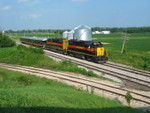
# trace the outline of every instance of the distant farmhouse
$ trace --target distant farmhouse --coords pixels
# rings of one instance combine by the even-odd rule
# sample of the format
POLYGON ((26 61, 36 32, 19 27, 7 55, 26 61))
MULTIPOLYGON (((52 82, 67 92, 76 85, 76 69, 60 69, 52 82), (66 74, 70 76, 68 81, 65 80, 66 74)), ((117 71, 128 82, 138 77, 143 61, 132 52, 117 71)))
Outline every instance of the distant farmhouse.
POLYGON ((108 31, 96 31, 92 32, 92 34, 110 34, 112 32, 108 31))

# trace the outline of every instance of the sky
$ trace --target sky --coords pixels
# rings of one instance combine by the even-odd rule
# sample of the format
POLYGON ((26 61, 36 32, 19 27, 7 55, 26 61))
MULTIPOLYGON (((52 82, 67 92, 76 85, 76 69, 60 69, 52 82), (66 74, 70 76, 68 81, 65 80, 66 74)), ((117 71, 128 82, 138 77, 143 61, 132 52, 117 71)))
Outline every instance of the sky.
POLYGON ((0 0, 0 29, 3 30, 7 30, 11 29, 13 30, 34 29, 72 29, 79 25, 86 25, 90 27, 135 27, 150 26, 150 0, 0 0))

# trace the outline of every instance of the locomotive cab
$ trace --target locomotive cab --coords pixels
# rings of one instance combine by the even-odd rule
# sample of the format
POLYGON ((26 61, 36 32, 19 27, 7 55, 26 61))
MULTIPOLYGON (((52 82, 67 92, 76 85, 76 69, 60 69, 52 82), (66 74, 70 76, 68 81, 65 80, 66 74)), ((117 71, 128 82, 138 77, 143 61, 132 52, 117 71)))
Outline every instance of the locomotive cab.
POLYGON ((105 54, 105 50, 101 43, 102 42, 92 42, 90 46, 87 48, 92 48, 96 49, 96 54, 95 52, 96 56, 104 56, 105 54))

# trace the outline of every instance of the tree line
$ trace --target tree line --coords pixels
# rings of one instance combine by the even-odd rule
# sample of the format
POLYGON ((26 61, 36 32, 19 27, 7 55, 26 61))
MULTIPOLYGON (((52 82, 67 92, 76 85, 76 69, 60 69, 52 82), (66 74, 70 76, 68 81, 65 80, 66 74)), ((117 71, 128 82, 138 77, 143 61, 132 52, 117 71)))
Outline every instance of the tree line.
MULTIPOLYGON (((9 30, 5 31, 6 35, 8 32, 8 34, 11 33, 21 33, 19 34, 28 33, 48 33, 61 34, 65 31, 67 30, 60 30, 62 29, 57 30, 47 29, 36 29, 38 30, 34 29, 36 30, 19 30, 13 31, 15 30, 9 30)), ((70 30, 68 29, 67 29, 68 31, 70 30)))
MULTIPOLYGON (((113 28, 105 27, 106 28, 102 27, 94 27, 93 26, 92 31, 110 31, 112 33, 124 32, 129 33, 139 33, 150 32, 150 27, 111 27, 113 28)), ((36 30, 19 30, 13 31, 15 30, 8 30, 4 32, 7 33, 50 33, 61 34, 65 31, 69 31, 72 29, 56 29, 58 30, 50 29, 38 29, 36 30)))

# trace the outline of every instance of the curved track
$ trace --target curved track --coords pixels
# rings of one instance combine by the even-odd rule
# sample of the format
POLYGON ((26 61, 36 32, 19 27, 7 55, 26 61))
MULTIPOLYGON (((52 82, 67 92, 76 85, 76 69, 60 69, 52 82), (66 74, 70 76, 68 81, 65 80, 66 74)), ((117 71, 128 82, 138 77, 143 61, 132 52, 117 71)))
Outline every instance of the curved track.
MULTIPOLYGON (((73 76, 72 76, 69 74, 64 73, 60 72, 57 72, 45 69, 31 67, 16 65, 12 65, 8 64, 0 63, 0 67, 10 69, 10 70, 19 71, 31 74, 34 74, 41 77, 44 77, 61 81, 62 83, 62 81, 70 85, 74 85, 74 86, 82 88, 82 89, 90 91, 94 88, 94 92, 95 94, 104 96, 115 99, 117 98, 117 100, 123 102, 125 105, 125 98, 124 98, 128 90, 126 89, 121 88, 119 85, 113 85, 109 83, 104 83, 106 82, 97 79, 93 79, 89 77, 73 76)), ((146 107, 150 105, 150 95, 146 94, 138 93, 139 92, 130 91, 132 96, 133 96, 133 100, 131 102, 131 106, 139 108, 144 107, 146 107)))

